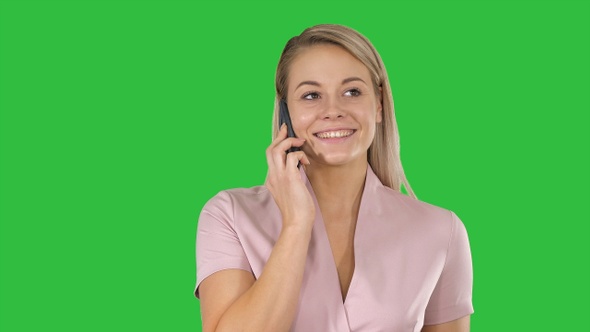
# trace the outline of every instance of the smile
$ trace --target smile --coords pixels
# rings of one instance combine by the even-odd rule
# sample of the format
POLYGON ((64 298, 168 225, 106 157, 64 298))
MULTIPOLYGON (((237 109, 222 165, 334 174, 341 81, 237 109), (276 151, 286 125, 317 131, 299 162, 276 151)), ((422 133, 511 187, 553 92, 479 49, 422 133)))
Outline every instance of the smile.
POLYGON ((327 131, 314 134, 317 137, 323 139, 338 138, 342 138, 347 137, 351 135, 356 131, 354 130, 337 130, 335 131, 327 131))

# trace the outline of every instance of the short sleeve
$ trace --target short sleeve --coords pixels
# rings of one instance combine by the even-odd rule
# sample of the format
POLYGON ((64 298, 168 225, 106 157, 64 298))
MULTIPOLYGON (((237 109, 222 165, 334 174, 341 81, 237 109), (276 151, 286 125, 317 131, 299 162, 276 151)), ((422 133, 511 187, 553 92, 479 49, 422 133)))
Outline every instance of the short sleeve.
POLYGON ((452 211, 452 223, 451 234, 444 267, 426 309, 424 323, 426 325, 433 325, 440 324, 461 318, 474 312, 472 304, 472 291, 473 277, 471 255, 470 247, 467 233, 463 223, 452 211))
POLYGON ((226 192, 222 191, 207 202, 200 213, 197 229, 196 250, 197 279, 194 295, 199 298, 198 288, 201 282, 213 273, 226 269, 240 269, 248 271, 252 271, 241 243, 235 229, 232 201, 230 195, 226 192))

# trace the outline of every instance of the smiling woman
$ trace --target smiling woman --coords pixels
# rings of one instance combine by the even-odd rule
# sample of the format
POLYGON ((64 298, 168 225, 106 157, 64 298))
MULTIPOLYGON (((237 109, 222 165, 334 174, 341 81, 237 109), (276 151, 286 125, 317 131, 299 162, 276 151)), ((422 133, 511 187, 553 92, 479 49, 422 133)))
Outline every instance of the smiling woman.
POLYGON ((368 68, 348 52, 337 45, 320 44, 300 52, 290 65, 290 73, 287 84, 293 87, 285 96, 289 105, 294 128, 299 137, 307 141, 301 148, 314 166, 309 167, 311 171, 317 165, 344 165, 355 163, 366 171, 367 163, 367 153, 375 135, 375 128, 382 120, 381 87, 375 89, 371 83, 371 77, 368 68))
POLYGON ((246 189, 233 189, 220 192, 205 205, 199 218, 197 240, 197 281, 195 295, 200 298, 204 331, 447 331, 469 331, 469 318, 473 311, 471 300, 472 270, 469 242, 464 225, 453 212, 418 200, 411 189, 403 171, 399 153, 399 141, 389 81, 382 60, 370 42, 355 30, 339 25, 317 25, 288 40, 277 67, 273 139, 267 150, 268 173, 265 185, 246 189), (278 115, 282 99, 287 103, 295 137, 288 137, 286 125, 279 126, 278 115), (400 193, 403 184, 410 196, 400 193))

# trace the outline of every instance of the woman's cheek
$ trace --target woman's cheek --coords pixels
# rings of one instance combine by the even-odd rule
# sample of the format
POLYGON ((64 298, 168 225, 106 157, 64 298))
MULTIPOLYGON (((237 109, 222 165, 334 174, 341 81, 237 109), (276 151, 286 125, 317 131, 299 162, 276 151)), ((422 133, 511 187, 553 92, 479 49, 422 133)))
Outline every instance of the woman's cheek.
POLYGON ((308 135, 312 135, 311 134, 308 129, 309 129, 313 122, 313 117, 309 115, 307 115, 301 116, 301 115, 296 118, 292 119, 293 124, 296 135, 300 138, 309 139, 308 135))

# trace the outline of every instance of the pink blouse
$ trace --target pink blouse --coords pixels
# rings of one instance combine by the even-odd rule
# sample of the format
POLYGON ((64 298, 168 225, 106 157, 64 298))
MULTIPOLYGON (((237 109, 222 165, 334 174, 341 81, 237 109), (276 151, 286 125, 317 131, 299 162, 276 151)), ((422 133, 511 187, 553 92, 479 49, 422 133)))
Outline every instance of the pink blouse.
MULTIPOLYGON (((298 309, 291 331, 295 332, 390 331, 420 331, 423 326, 448 322, 473 313, 472 300, 472 269, 470 248, 465 227, 458 217, 451 211, 419 201, 384 186, 368 166, 354 239, 355 269, 346 298, 343 303, 337 270, 320 212, 316 214, 304 272, 298 309)), ((210 275, 223 269, 242 269, 251 272, 256 279, 260 276, 281 231, 281 214, 270 192, 263 185, 251 188, 222 191, 207 202, 200 215, 197 236, 197 280, 195 294, 198 298, 198 285, 210 275)), ((301 173, 316 205, 316 211, 320 211, 309 180, 302 169, 301 173)))

